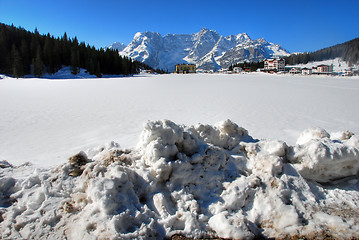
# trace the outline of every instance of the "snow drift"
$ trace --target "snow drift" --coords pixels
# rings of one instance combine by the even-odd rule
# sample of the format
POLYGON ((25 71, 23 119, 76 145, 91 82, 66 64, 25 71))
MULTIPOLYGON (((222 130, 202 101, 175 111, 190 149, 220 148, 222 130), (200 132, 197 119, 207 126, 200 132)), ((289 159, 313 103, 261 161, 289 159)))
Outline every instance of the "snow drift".
POLYGON ((30 165, 15 167, 5 161, 0 164, 0 229, 2 238, 71 239, 134 239, 160 239, 177 234, 195 238, 204 237, 216 237, 238 239, 252 239, 258 237, 293 238, 318 238, 331 237, 340 239, 359 237, 358 209, 359 185, 357 178, 359 167, 359 138, 347 131, 330 134, 322 129, 314 128, 304 131, 295 146, 288 146, 285 142, 253 139, 247 130, 228 120, 214 126, 202 124, 194 126, 182 126, 167 120, 145 123, 137 148, 131 150, 123 149, 115 142, 73 156, 67 163, 51 170, 32 169, 30 165))

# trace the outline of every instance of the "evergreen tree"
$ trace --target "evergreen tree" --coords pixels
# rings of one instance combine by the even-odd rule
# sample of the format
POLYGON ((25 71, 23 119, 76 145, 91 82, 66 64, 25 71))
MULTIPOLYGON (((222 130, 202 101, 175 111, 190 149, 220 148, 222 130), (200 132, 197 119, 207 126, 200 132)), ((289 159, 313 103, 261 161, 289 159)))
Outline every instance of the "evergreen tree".
POLYGON ((54 56, 54 48, 52 40, 49 34, 48 34, 45 39, 44 47, 43 52, 44 61, 46 64, 47 68, 47 72, 48 72, 51 74, 55 73, 54 56))
POLYGON ((7 36, 6 29, 4 28, 0 28, 0 69, 3 73, 7 73, 8 65, 8 60, 7 62, 8 57, 7 44, 7 36))
POLYGON ((73 47, 71 50, 71 73, 75 75, 79 73, 79 51, 75 48, 77 47, 73 47))
POLYGON ((20 50, 20 54, 22 58, 23 66, 23 71, 25 75, 28 74, 30 74, 30 70, 31 62, 30 54, 29 50, 28 45, 25 39, 22 39, 20 50))
POLYGON ((35 58, 37 56, 37 52, 40 46, 40 42, 38 37, 35 35, 33 35, 32 39, 31 37, 30 52, 30 56, 31 54, 32 58, 35 58))
POLYGON ((61 56, 61 42, 60 40, 56 40, 55 42, 54 40, 54 46, 53 55, 54 61, 53 59, 54 63, 54 72, 56 72, 60 69, 62 65, 61 56))
POLYGON ((45 70, 44 72, 44 66, 41 56, 41 48, 39 47, 37 51, 36 58, 33 59, 34 76, 36 77, 40 77, 44 74, 45 70))
POLYGON ((92 58, 89 58, 87 59, 86 68, 89 74, 90 73, 92 76, 95 72, 95 66, 94 62, 92 58))
POLYGON ((94 73, 97 77, 101 78, 102 77, 100 65, 100 64, 98 60, 95 68, 95 73, 94 73))
POLYGON ((61 40, 65 42, 69 41, 68 40, 67 33, 65 32, 61 40))
POLYGON ((40 35, 38 30, 36 26, 34 32, 34 33, 37 37, 38 36, 40 35))
POLYGON ((23 76, 24 75, 22 59, 19 52, 16 47, 17 46, 13 45, 11 54, 12 58, 12 73, 14 77, 18 78, 23 76))

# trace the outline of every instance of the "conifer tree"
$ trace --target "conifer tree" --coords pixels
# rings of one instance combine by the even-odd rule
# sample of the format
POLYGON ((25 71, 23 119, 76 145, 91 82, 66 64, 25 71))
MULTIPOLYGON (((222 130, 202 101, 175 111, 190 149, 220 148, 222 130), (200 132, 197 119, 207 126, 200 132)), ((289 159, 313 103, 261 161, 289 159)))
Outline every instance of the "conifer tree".
POLYGON ((60 40, 56 40, 54 44, 53 56, 54 58, 54 72, 56 72, 60 69, 62 65, 61 56, 61 44, 60 40))
POLYGON ((7 72, 8 64, 8 60, 7 62, 8 57, 7 48, 7 37, 6 30, 3 28, 1 28, 0 31, 0 70, 5 73, 7 72))
POLYGON ((23 71, 25 75, 28 74, 30 74, 30 69, 31 61, 30 54, 29 50, 28 45, 25 39, 22 39, 20 50, 20 54, 22 58, 23 66, 23 71))
POLYGON ((34 76, 36 77, 40 77, 44 74, 45 70, 44 72, 44 66, 41 56, 41 50, 40 46, 37 50, 37 52, 36 56, 33 60, 34 76))
POLYGON ((87 60, 86 68, 89 74, 90 73, 92 76, 95 72, 95 65, 93 60, 90 56, 87 60))
POLYGON ((71 73, 75 75, 79 73, 79 51, 75 48, 77 47, 72 47, 71 52, 71 73))
POLYGON ((66 42, 68 41, 67 33, 65 32, 61 40, 62 40, 66 42))
POLYGON ((99 78, 101 78, 102 77, 100 65, 99 61, 98 60, 96 64, 95 73, 94 74, 99 78))
POLYGON ((53 54, 54 47, 52 43, 52 41, 50 36, 49 33, 46 37, 44 45, 43 53, 44 57, 44 61, 46 64, 47 68, 47 72, 48 72, 51 74, 55 73, 54 58, 54 52, 53 54))
POLYGON ((32 58, 35 58, 37 54, 38 48, 40 47, 40 43, 38 37, 37 38, 34 34, 32 38, 31 37, 30 51, 30 55, 34 57, 32 58))
POLYGON ((20 55, 19 52, 14 44, 12 48, 12 54, 11 52, 12 58, 12 64, 13 76, 16 78, 22 77, 24 75, 23 66, 22 60, 20 55))

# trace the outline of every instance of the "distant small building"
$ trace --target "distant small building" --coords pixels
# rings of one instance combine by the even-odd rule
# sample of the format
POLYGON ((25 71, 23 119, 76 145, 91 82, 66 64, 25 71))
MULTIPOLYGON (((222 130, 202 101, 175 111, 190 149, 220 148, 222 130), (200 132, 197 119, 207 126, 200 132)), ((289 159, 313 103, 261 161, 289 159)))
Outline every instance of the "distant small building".
POLYGON ((222 68, 217 71, 220 73, 228 73, 229 72, 228 68, 222 68))
POLYGON ((294 67, 290 69, 289 73, 292 74, 300 74, 301 72, 300 68, 296 68, 294 67))
POLYGON ((240 67, 234 67, 233 69, 233 73, 239 73, 243 71, 244 70, 240 67))
POLYGON ((354 76, 354 71, 351 69, 346 69, 344 70, 342 75, 345 76, 354 76))
POLYGON ((285 67, 285 60, 281 58, 277 58, 279 59, 265 59, 264 66, 264 70, 267 71, 271 70, 280 71, 284 71, 285 67))
POLYGON ((318 65, 317 68, 317 73, 332 73, 333 71, 333 66, 325 65, 318 65))
POLYGON ((175 67, 175 71, 173 72, 178 73, 184 73, 182 74, 191 73, 196 73, 196 65, 194 64, 177 64, 175 67))
POLYGON ((145 73, 152 74, 154 73, 154 70, 150 69, 151 70, 141 70, 141 73, 145 73))
POLYGON ((312 73, 312 69, 307 68, 303 68, 302 70, 302 74, 305 75, 311 75, 312 73))

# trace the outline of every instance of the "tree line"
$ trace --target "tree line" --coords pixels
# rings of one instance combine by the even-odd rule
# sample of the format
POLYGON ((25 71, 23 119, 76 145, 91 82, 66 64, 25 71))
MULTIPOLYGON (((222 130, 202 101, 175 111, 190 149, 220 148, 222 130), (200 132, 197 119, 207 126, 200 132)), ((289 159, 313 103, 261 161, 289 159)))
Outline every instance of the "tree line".
MULTIPOLYGON (((153 69, 147 65, 138 61, 135 61, 127 57, 120 56, 117 50, 107 49, 102 48, 98 49, 83 42, 79 43, 77 37, 69 38, 66 33, 61 37, 55 38, 48 33, 47 35, 41 35, 36 28, 34 32, 28 31, 20 27, 16 27, 0 23, 0 73, 13 76, 17 78, 30 74, 32 74, 37 77, 41 77, 46 72, 50 74, 55 73, 64 66, 71 66, 71 72, 75 74, 79 73, 80 68, 86 69, 88 73, 100 77, 105 74, 110 75, 129 75, 138 73, 142 69, 153 70, 153 69)), ((160 72, 160 70, 154 70, 155 71, 160 72)))
POLYGON ((350 41, 340 44, 339 44, 326 48, 313 52, 309 52, 297 54, 293 54, 289 56, 284 58, 286 60, 286 64, 290 65, 301 64, 305 64, 309 62, 316 61, 321 61, 330 59, 341 58, 345 61, 349 63, 350 65, 359 63, 359 37, 350 41))
POLYGON ((228 70, 232 72, 234 67, 239 67, 243 69, 243 70, 248 69, 250 69, 250 71, 255 71, 260 68, 264 68, 264 61, 261 61, 257 62, 246 62, 234 64, 230 65, 228 70))

